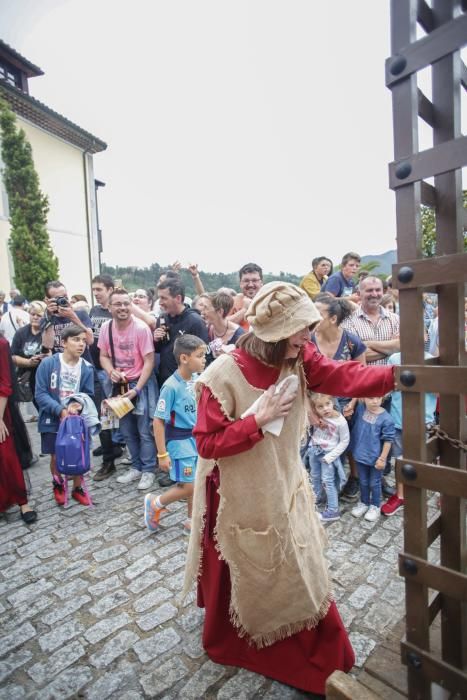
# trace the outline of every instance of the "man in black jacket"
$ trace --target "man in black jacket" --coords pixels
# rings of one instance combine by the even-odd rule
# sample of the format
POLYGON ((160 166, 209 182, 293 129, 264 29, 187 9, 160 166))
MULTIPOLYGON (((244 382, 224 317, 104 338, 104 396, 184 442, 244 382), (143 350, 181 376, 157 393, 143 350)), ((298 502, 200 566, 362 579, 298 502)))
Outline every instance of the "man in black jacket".
POLYGON ((208 345, 208 334, 206 325, 198 312, 184 303, 185 293, 184 286, 180 279, 167 278, 157 285, 158 296, 161 311, 154 334, 155 346, 156 353, 160 353, 160 360, 157 375, 160 389, 163 384, 177 369, 177 364, 173 352, 174 343, 177 337, 186 333, 194 335, 200 338, 208 345))

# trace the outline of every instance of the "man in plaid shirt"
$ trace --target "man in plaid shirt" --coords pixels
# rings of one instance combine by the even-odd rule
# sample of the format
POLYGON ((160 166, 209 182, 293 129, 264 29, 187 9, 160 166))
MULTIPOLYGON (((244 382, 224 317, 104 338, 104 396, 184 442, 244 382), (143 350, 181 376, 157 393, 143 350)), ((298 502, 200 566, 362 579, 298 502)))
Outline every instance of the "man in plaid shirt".
POLYGON ((366 357, 368 365, 388 364, 389 355, 400 350, 399 329, 400 324, 398 315, 388 311, 380 306, 383 293, 383 283, 378 277, 368 276, 361 281, 359 286, 361 305, 350 317, 343 321, 342 327, 358 336, 367 346, 366 357))

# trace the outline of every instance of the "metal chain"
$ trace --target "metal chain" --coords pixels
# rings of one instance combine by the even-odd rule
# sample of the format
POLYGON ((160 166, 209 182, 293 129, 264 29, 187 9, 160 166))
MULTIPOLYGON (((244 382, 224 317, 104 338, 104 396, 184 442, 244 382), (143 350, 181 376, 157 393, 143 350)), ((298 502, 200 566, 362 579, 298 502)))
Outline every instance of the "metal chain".
POLYGON ((456 439, 451 437, 438 425, 433 424, 427 427, 427 432, 429 437, 436 437, 442 440, 446 441, 453 447, 462 451, 467 452, 467 443, 462 442, 460 439, 456 439))

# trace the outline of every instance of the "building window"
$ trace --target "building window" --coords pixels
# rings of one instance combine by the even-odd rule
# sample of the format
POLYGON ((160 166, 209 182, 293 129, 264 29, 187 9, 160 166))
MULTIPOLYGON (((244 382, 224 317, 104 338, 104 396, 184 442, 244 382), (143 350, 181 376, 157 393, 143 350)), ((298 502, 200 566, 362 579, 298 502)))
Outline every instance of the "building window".
POLYGON ((0 62, 0 79, 4 80, 9 84, 13 86, 21 88, 22 83, 21 80, 21 76, 20 72, 16 70, 7 64, 0 62))

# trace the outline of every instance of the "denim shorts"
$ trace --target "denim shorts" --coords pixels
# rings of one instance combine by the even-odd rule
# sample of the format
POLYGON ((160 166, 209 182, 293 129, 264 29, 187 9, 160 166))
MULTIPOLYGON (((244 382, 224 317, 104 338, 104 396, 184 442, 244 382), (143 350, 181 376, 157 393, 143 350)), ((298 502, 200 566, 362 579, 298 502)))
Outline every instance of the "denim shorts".
POLYGON ((197 458, 196 456, 194 457, 189 457, 172 460, 170 471, 170 478, 177 483, 189 483, 194 482, 196 472, 197 458))
POLYGON ((55 448, 57 436, 57 433, 45 432, 47 433, 41 433, 41 453, 44 454, 55 455, 55 448))

